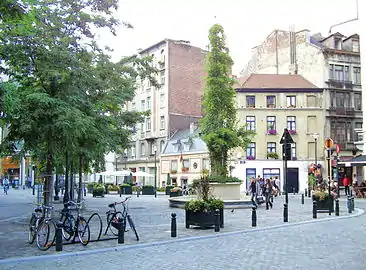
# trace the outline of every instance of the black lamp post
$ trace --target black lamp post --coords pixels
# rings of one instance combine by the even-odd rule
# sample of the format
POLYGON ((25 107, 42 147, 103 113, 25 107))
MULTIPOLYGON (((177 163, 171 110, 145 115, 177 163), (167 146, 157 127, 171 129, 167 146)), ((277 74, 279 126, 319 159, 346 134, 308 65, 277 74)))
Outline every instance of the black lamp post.
MULTIPOLYGON (((124 169, 127 170, 127 161, 128 157, 127 152, 126 150, 124 153, 123 159, 124 157, 124 169)), ((124 182, 126 183, 129 176, 124 176, 124 182)), ((130 184, 133 182, 131 181, 132 182, 128 184, 130 184)))
MULTIPOLYGON (((316 176, 315 173, 316 175, 317 165, 317 142, 319 135, 318 133, 313 133, 313 135, 312 135, 314 139, 315 143, 314 145, 315 157, 315 171, 314 176, 316 176)), ((310 184, 308 187, 309 195, 310 198, 310 184)))
MULTIPOLYGON (((117 161, 117 153, 115 153, 115 170, 116 172, 118 170, 117 166, 118 168, 117 164, 118 166, 117 161)), ((117 186, 118 182, 118 177, 116 174, 116 178, 115 181, 116 181, 115 183, 117 186)))
POLYGON ((154 175, 155 173, 154 178, 155 194, 155 199, 157 196, 157 149, 155 144, 154 147, 154 168, 155 166, 154 175))

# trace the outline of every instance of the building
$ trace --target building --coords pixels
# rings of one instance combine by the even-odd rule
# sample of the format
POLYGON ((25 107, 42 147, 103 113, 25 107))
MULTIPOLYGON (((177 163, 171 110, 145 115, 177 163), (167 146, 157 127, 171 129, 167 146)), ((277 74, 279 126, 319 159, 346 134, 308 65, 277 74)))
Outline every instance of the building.
POLYGON ((320 164, 324 169, 324 151, 323 142, 317 143, 316 136, 324 138, 327 111, 325 109, 324 89, 319 88, 301 76, 297 75, 253 74, 247 77, 239 79, 239 83, 236 87, 239 124, 255 132, 255 136, 245 151, 237 149, 233 154, 233 168, 232 175, 242 179, 246 179, 246 184, 242 187, 247 189, 251 177, 259 176, 266 178, 279 178, 282 186, 283 174, 282 147, 280 143, 284 128, 288 129, 295 143, 291 145, 292 160, 288 162, 288 180, 290 191, 303 191, 307 186, 308 173, 310 165, 315 163, 320 164))
MULTIPOLYGON (((346 162, 356 155, 358 150, 354 143, 360 139, 354 129, 362 129, 362 106, 360 52, 359 36, 355 34, 347 37, 338 32, 323 38, 320 34, 311 35, 309 30, 303 30, 298 32, 274 30, 262 44, 254 48, 252 57, 247 66, 241 73, 246 76, 253 73, 264 74, 268 73, 275 74, 299 74, 320 88, 325 89, 323 107, 326 111, 326 118, 324 134, 318 139, 321 143, 329 136, 340 147, 340 161, 346 162)), ((346 167, 341 170, 340 179, 344 173, 352 174, 352 167, 346 167)), ((332 161, 333 169, 336 170, 336 162, 332 161)))
POLYGON ((166 39, 139 52, 141 57, 150 56, 153 58, 153 66, 159 70, 159 74, 155 77, 162 87, 156 89, 152 86, 149 80, 141 80, 133 101, 127 105, 127 110, 132 110, 143 111, 150 110, 151 114, 144 121, 136 127, 136 133, 130 148, 126 150, 125 155, 117 157, 118 170, 126 167, 134 172, 140 170, 148 173, 154 175, 156 166, 155 161, 163 150, 168 139, 180 130, 189 128, 191 122, 195 121, 201 117, 201 98, 203 91, 203 87, 205 72, 204 62, 206 54, 206 51, 192 45, 187 41, 166 39))
POLYGON ((209 170, 209 154, 205 142, 200 137, 195 124, 191 124, 191 128, 179 131, 168 140, 163 151, 160 155, 160 186, 166 186, 166 180, 169 174, 172 183, 182 187, 186 184, 191 184, 193 180, 201 177, 203 170, 209 170))

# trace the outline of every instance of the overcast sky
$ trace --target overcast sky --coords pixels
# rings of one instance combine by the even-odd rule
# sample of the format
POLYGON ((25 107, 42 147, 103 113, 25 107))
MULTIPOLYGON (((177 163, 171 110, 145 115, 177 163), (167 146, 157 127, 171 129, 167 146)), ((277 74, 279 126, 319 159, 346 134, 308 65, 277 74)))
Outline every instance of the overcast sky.
MULTIPOLYGON (((328 34, 330 26, 356 17, 356 0, 246 0, 186 0, 182 1, 172 0, 120 0, 119 18, 132 24, 134 29, 119 28, 118 37, 113 37, 105 32, 101 33, 99 37, 101 44, 114 48, 113 59, 117 61, 120 57, 136 53, 138 48, 145 48, 166 38, 188 40, 194 45, 204 48, 208 43, 208 28, 215 23, 222 24, 226 32, 228 44, 234 63, 234 74, 239 73, 246 64, 250 56, 251 48, 259 44, 275 29, 281 29, 288 30, 290 24, 294 24, 297 31, 307 28, 313 33, 320 32, 324 35, 328 34)), ((339 31, 346 35, 357 32, 357 21, 334 28, 333 32, 339 31)))

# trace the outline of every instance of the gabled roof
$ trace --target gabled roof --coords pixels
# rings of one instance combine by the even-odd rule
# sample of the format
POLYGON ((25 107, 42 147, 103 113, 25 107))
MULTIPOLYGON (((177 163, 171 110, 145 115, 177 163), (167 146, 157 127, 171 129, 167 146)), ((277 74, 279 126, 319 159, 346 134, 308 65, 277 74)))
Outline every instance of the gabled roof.
POLYGON ((332 34, 327 37, 326 37, 323 39, 319 41, 322 42, 334 36, 341 37, 341 38, 345 37, 347 37, 342 34, 338 32, 337 32, 333 34, 332 34))
POLYGON ((260 89, 264 88, 279 89, 290 89, 299 88, 304 89, 315 88, 319 88, 313 84, 300 75, 280 74, 251 74, 250 76, 242 79, 238 78, 238 80, 241 84, 241 86, 235 88, 243 88, 260 89))
POLYGON ((344 41, 346 41, 352 38, 353 39, 355 39, 359 40, 359 35, 358 34, 354 34, 350 36, 343 40, 344 41))

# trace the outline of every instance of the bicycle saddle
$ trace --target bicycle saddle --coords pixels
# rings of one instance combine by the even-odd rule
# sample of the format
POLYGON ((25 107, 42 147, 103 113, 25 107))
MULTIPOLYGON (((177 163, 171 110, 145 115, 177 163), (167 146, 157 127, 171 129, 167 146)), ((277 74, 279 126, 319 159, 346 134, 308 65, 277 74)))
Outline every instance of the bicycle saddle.
POLYGON ((115 206, 115 204, 113 203, 112 203, 107 206, 111 208, 115 206))
POLYGON ((39 207, 38 207, 33 211, 38 212, 42 212, 42 209, 39 207))

